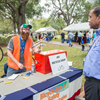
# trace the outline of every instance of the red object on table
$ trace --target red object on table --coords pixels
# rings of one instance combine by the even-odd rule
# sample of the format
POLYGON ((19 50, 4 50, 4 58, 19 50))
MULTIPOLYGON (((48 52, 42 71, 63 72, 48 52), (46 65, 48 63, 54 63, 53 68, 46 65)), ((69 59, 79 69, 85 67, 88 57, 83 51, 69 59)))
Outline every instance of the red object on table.
POLYGON ((34 54, 35 58, 35 61, 36 71, 40 72, 44 74, 46 74, 52 72, 49 60, 49 56, 58 54, 65 53, 67 58, 67 51, 61 50, 52 50, 50 51, 46 51, 39 54, 37 53, 34 54))

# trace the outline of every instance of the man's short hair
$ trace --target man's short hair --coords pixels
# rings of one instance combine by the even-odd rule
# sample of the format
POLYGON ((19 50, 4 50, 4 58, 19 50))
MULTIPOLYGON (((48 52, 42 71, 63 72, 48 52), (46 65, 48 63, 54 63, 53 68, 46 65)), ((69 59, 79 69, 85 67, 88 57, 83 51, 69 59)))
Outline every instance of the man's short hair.
POLYGON ((94 9, 93 13, 97 16, 100 14, 100 5, 97 6, 92 9, 94 9))

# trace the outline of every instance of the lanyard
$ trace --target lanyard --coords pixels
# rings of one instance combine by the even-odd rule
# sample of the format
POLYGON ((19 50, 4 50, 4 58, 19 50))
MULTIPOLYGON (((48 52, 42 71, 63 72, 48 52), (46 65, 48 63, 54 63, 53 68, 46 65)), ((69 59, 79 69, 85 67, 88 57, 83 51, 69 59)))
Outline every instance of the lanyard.
POLYGON ((24 41, 23 42, 20 35, 20 47, 21 45, 20 53, 23 54, 24 54, 24 50, 26 42, 26 40, 24 41))

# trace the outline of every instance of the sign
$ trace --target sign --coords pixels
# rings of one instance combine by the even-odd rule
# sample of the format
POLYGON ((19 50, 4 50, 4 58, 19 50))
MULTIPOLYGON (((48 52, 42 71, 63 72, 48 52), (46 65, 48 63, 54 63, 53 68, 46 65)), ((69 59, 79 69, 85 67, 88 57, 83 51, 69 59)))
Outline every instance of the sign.
POLYGON ((66 80, 52 87, 41 92, 37 94, 33 95, 33 100, 67 100, 69 97, 69 80, 66 80))
POLYGON ((58 54, 49 56, 49 59, 51 67, 53 74, 53 75, 66 70, 69 69, 68 62, 67 61, 66 54, 65 53, 62 53, 58 54))

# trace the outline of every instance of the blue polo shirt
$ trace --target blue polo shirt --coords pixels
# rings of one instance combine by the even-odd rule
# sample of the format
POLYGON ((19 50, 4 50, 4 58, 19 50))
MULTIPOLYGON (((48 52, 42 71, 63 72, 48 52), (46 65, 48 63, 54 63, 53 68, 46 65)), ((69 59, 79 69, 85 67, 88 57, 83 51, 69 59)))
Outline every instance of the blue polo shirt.
POLYGON ((70 40, 71 39, 73 38, 73 33, 71 32, 70 31, 68 35, 70 40))
POLYGON ((97 79, 100 79, 100 28, 96 30, 96 36, 89 51, 85 59, 84 65, 83 68, 84 75, 88 77, 93 77, 97 79))

